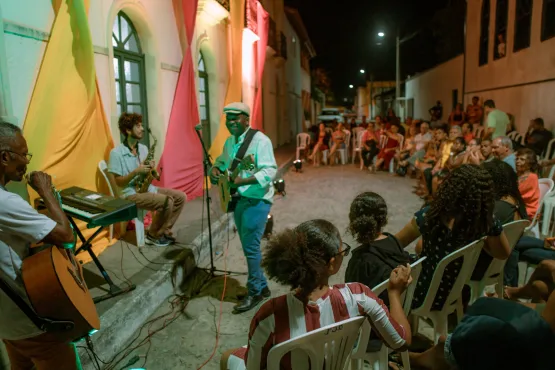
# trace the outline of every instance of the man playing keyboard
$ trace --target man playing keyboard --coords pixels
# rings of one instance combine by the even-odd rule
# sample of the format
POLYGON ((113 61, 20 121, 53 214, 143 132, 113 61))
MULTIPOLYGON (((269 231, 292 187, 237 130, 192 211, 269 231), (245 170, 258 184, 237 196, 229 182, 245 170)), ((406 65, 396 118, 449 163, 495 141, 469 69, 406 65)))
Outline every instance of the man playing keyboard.
POLYGON ((183 192, 170 189, 160 188, 150 185, 147 193, 136 193, 135 185, 138 175, 147 174, 155 166, 154 162, 147 164, 143 163, 148 154, 148 147, 138 142, 144 137, 144 129, 142 125, 142 115, 134 113, 123 113, 119 119, 118 124, 121 134, 125 137, 124 141, 111 150, 108 171, 113 174, 121 195, 128 200, 135 202, 138 208, 149 210, 154 212, 152 223, 146 237, 146 243, 158 246, 167 246, 175 242, 171 230, 182 210, 186 201, 186 196, 183 192))
MULTIPOLYGON (((22 278, 22 264, 24 259, 30 255, 30 244, 41 242, 60 246, 74 241, 73 230, 52 191, 51 176, 41 172, 32 172, 28 184, 39 194, 48 210, 50 217, 40 214, 18 195, 8 192, 5 187, 8 182, 22 180, 27 170, 27 165, 31 159, 26 142, 19 127, 0 121, 0 278, 24 299, 28 301, 22 278)), ((12 370, 20 370, 36 368, 50 370, 77 370, 75 350, 70 343, 58 341, 52 333, 45 333, 35 326, 13 301, 0 288, 0 338, 4 341, 10 361, 12 370)))

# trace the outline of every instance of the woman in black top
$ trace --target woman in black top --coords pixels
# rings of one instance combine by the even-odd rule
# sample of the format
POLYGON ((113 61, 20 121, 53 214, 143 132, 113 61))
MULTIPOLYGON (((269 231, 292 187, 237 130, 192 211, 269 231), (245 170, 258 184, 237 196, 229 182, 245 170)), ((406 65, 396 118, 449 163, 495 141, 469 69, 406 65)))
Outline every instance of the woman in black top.
MULTIPOLYGON (((350 207, 349 220, 349 230, 360 245, 352 251, 352 257, 348 264, 345 275, 345 282, 360 282, 372 288, 389 278, 392 270, 400 265, 406 265, 409 261, 409 255, 403 249, 394 235, 382 231, 387 223, 388 214, 386 202, 380 195, 372 192, 366 192, 357 196, 353 201, 350 207)), ((383 294, 379 297, 387 303, 387 294, 383 294)))

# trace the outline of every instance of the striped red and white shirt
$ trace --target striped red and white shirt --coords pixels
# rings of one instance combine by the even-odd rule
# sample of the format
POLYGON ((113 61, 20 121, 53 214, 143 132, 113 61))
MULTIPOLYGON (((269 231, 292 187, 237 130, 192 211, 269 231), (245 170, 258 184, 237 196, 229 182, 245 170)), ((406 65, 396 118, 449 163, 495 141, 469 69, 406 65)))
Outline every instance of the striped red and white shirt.
MULTIPOLYGON (((248 346, 237 350, 233 353, 234 361, 242 359, 248 370, 266 369, 267 355, 273 346, 319 328, 354 317, 364 315, 368 316, 374 330, 378 332, 385 344, 394 349, 398 349, 405 344, 406 336, 405 328, 400 325, 391 317, 388 309, 378 297, 365 285, 358 283, 336 284, 329 289, 327 293, 315 302, 305 305, 293 292, 270 300, 261 307, 252 320, 249 335, 248 346)), ((282 358, 280 369, 291 369, 292 357, 304 355, 293 351, 282 358)), ((245 368, 243 364, 237 368, 245 368)))

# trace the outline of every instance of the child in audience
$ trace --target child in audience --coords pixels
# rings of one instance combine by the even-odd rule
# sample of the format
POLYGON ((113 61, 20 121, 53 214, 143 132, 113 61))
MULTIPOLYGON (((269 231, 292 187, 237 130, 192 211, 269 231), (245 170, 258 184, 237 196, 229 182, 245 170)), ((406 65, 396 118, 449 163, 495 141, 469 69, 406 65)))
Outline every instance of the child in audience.
MULTIPOLYGON (((344 255, 349 253, 350 247, 342 242, 339 230, 330 222, 323 220, 313 220, 302 223, 293 229, 288 229, 274 236, 267 245, 262 264, 270 278, 291 287, 290 293, 272 299, 263 304, 252 320, 248 336, 248 346, 223 353, 221 360, 221 369, 267 369, 267 355, 273 346, 316 329, 357 316, 366 316, 387 345, 394 349, 399 349, 411 344, 411 330, 401 304, 401 294, 410 283, 410 266, 399 266, 391 272, 388 288, 389 310, 380 299, 376 297, 368 287, 359 283, 329 285, 329 278, 340 270, 344 255)), ((308 359, 304 354, 292 352, 281 359, 280 369, 292 369, 292 361, 300 368, 308 368, 308 359)))
MULTIPOLYGON (((359 244, 357 248, 353 250, 353 255, 349 261, 345 275, 345 282, 359 282, 373 288, 390 277, 391 271, 398 266, 409 263, 409 255, 402 247, 396 237, 383 231, 388 222, 388 211, 386 201, 379 195, 372 192, 366 192, 357 196, 353 201, 350 207, 349 220, 349 230, 359 244)), ((385 292, 379 297, 387 303, 387 296, 385 292)))

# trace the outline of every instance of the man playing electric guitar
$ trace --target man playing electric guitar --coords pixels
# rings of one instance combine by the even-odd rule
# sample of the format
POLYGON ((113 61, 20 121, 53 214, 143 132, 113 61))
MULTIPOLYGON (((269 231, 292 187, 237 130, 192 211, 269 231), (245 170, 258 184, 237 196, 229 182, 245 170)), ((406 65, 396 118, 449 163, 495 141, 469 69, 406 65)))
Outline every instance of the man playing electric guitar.
MULTIPOLYGON (((0 278, 22 297, 27 300, 26 290, 22 280, 22 264, 24 259, 30 255, 30 243, 43 242, 60 246, 74 241, 74 236, 69 222, 52 191, 51 177, 43 172, 34 172, 29 179, 29 184, 43 200, 49 212, 50 217, 40 214, 18 195, 8 192, 5 187, 9 181, 22 181, 31 158, 21 130, 16 126, 0 120, 0 278)), ((49 370, 71 370, 78 369, 75 351, 70 343, 60 341, 50 333, 43 333, 4 292, 0 289, 0 337, 5 343, 12 370, 42 369, 49 370)))
POLYGON ((226 125, 231 135, 225 142, 222 154, 216 160, 214 166, 210 172, 211 183, 216 184, 220 176, 227 176, 227 171, 235 168, 234 159, 240 160, 244 158, 235 158, 244 142, 248 145, 244 157, 252 155, 254 159, 254 170, 242 170, 235 179, 230 179, 232 186, 236 188, 240 197, 234 212, 234 218, 248 266, 248 295, 233 309, 237 313, 245 312, 253 308, 264 299, 270 297, 271 294, 261 267, 261 255, 260 246, 265 227, 272 203, 274 194, 273 181, 277 171, 277 166, 274 156, 272 143, 268 137, 261 132, 255 132, 253 137, 249 125, 250 109, 245 103, 237 102, 224 107, 223 112, 226 116, 226 125))

